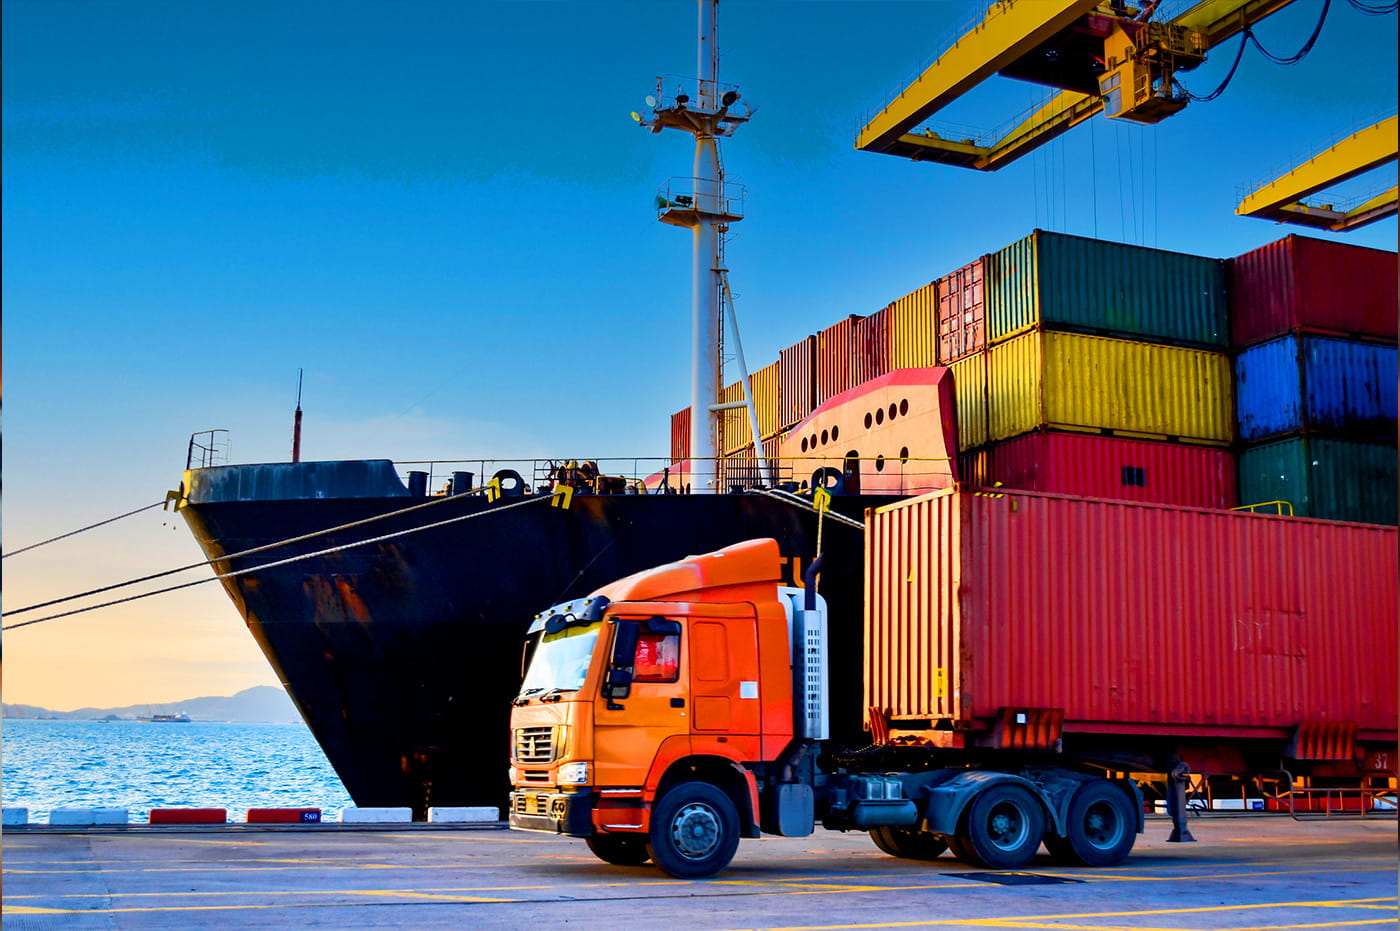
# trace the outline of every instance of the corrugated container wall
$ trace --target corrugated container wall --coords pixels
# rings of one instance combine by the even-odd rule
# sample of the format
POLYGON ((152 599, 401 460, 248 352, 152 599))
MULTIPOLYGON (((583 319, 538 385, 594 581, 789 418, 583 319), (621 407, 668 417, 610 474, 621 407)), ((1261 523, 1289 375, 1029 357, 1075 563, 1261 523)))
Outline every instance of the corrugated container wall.
POLYGON ((987 350, 987 401, 989 438, 994 441, 1045 428, 1098 432, 1224 445, 1232 441, 1233 423, 1230 365, 1225 353, 1070 333, 1042 331, 1024 334, 987 350))
POLYGON ((986 344, 983 258, 937 280, 938 361, 945 364, 961 359, 983 348, 986 344))
POLYGON ((1397 523, 1397 447, 1393 440, 1387 443, 1356 442, 1326 438, 1301 436, 1248 448, 1239 455, 1238 464, 1241 506, 1277 501, 1289 502, 1296 516, 1393 525, 1397 523))
POLYGON ((899 299, 886 308, 891 311, 891 369, 920 368, 938 364, 938 323, 937 286, 935 281, 899 299))
POLYGON ((1036 433, 998 443, 960 457, 960 480, 985 487, 999 484, 1009 488, 1057 494, 1132 500, 1153 503, 1227 509, 1235 506, 1237 481, 1234 456, 1227 449, 1079 434, 1036 433))
MULTIPOLYGON (((752 438, 749 420, 746 408, 741 407, 721 411, 721 452, 725 455, 734 454, 744 446, 752 442, 752 438)), ((736 381, 722 388, 720 402, 725 403, 741 402, 745 400, 742 382, 736 381)))
POLYGON ((781 427, 779 420, 779 375, 780 363, 776 361, 750 374, 750 379, 760 430, 763 437, 769 437, 778 432, 781 427))
POLYGON ((786 429, 809 416, 815 405, 815 336, 809 336, 780 352, 779 365, 779 413, 780 429, 786 429))
POLYGON ((980 352, 957 361, 948 366, 953 375, 959 452, 973 449, 988 442, 989 436, 987 365, 987 353, 980 352))
POLYGON ((855 385, 854 351, 855 347, 855 324, 861 317, 853 314, 843 320, 820 331, 816 336, 815 356, 816 360, 816 403, 819 404, 831 397, 855 385))
POLYGON ((1308 331, 1371 337, 1394 342, 1397 336, 1397 253, 1292 235, 1228 261, 1232 338, 1236 347, 1245 347, 1293 331, 1308 331))
POLYGON ((854 321, 853 347, 854 375, 850 388, 890 372, 891 348, 890 320, 893 314, 887 308, 854 321))
POLYGON ((867 521, 865 707, 888 709, 893 720, 951 720, 982 729, 1004 709, 1061 709, 1068 753, 1075 732, 1171 735, 1186 727, 1227 737, 1243 728, 1264 728, 1281 740, 1303 721, 1351 722, 1380 740, 1396 729, 1396 529, 1018 492, 992 497, 954 489, 878 509, 867 521))
POLYGON ((1229 342, 1224 267, 1219 260, 1036 230, 1026 238, 984 259, 988 343, 994 343, 1033 328, 1071 329, 1221 348, 1229 342))
POLYGON ((673 462, 688 460, 690 452, 691 408, 688 407, 673 414, 671 418, 671 435, 670 454, 673 462))
POLYGON ((1240 440, 1252 442, 1303 431, 1322 431, 1349 435, 1355 438, 1395 436, 1397 425, 1397 380, 1400 376, 1395 346, 1312 336, 1287 336, 1247 348, 1235 360, 1237 415, 1240 440))

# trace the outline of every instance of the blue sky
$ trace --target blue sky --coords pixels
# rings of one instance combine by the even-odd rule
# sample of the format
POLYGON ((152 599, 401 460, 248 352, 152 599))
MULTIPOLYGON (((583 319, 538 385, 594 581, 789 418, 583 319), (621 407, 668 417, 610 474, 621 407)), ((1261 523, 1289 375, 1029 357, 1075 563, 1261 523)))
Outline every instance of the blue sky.
MULTIPOLYGON (((643 132, 628 119, 661 76, 695 74, 695 3, 661 2, 149 3, 9 0, 4 7, 4 335, 9 393, 5 419, 5 545, 7 550, 155 501, 177 485, 189 434, 208 427, 229 428, 235 462, 288 459, 297 370, 305 369, 305 458, 427 458, 665 456, 670 414, 688 403, 690 237, 655 221, 651 198, 668 177, 691 174, 691 138, 643 132)), ((747 360, 757 369, 781 348, 849 313, 865 313, 1038 227, 1214 256, 1231 256, 1288 234, 1284 227, 1232 215, 1242 191, 1396 108, 1396 23, 1335 0, 1315 51, 1297 67, 1271 65, 1251 48, 1227 92, 1151 128, 1094 120, 1002 171, 984 175, 854 151, 855 130, 975 12, 972 3, 726 0, 721 9, 722 79, 736 83, 759 112, 723 148, 730 179, 748 185, 747 214, 727 248, 747 360)), ((8 633, 6 700, 69 707, 167 701, 276 681, 224 595, 214 585, 8 633)), ((195 561, 200 556, 179 519, 156 511, 5 561, 9 608, 195 561)), ((946 119, 991 130, 1040 100, 1043 89, 1002 79, 949 111, 946 119)), ((1317 21, 1321 0, 1300 0, 1258 27, 1259 39, 1283 54, 1297 49, 1317 21)), ((1233 58, 1235 39, 1182 81, 1197 94, 1214 89, 1233 58)), ((1393 218, 1339 239, 1393 249, 1393 218)), ((1394 184, 1393 166, 1354 191, 1394 184)))

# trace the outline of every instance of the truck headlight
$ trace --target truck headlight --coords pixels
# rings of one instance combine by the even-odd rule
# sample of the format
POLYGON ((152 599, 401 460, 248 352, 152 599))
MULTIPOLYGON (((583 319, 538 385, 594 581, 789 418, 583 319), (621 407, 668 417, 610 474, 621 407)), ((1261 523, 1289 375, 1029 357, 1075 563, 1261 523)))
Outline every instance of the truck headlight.
POLYGON ((558 785, 583 785, 589 783, 589 764, 585 762, 573 762, 561 765, 558 770, 557 777, 558 785))

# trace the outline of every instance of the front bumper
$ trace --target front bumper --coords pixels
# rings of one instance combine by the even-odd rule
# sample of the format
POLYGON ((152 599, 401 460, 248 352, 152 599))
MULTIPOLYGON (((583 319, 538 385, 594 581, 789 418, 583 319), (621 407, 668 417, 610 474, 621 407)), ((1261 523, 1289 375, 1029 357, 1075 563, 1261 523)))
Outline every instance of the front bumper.
POLYGON ((586 837, 594 835, 593 819, 594 797, 592 792, 567 793, 529 789, 510 792, 509 828, 515 829, 586 837))

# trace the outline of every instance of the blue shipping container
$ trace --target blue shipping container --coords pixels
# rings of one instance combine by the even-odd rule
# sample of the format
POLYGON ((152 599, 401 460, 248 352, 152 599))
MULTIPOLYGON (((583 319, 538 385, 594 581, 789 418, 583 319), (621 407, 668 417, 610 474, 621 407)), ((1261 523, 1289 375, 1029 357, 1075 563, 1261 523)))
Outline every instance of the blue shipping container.
POLYGON ((1332 338, 1289 336, 1260 344, 1240 353, 1235 364, 1238 436, 1246 443, 1303 432, 1321 432, 1356 438, 1394 436, 1397 424, 1397 347, 1332 338))

